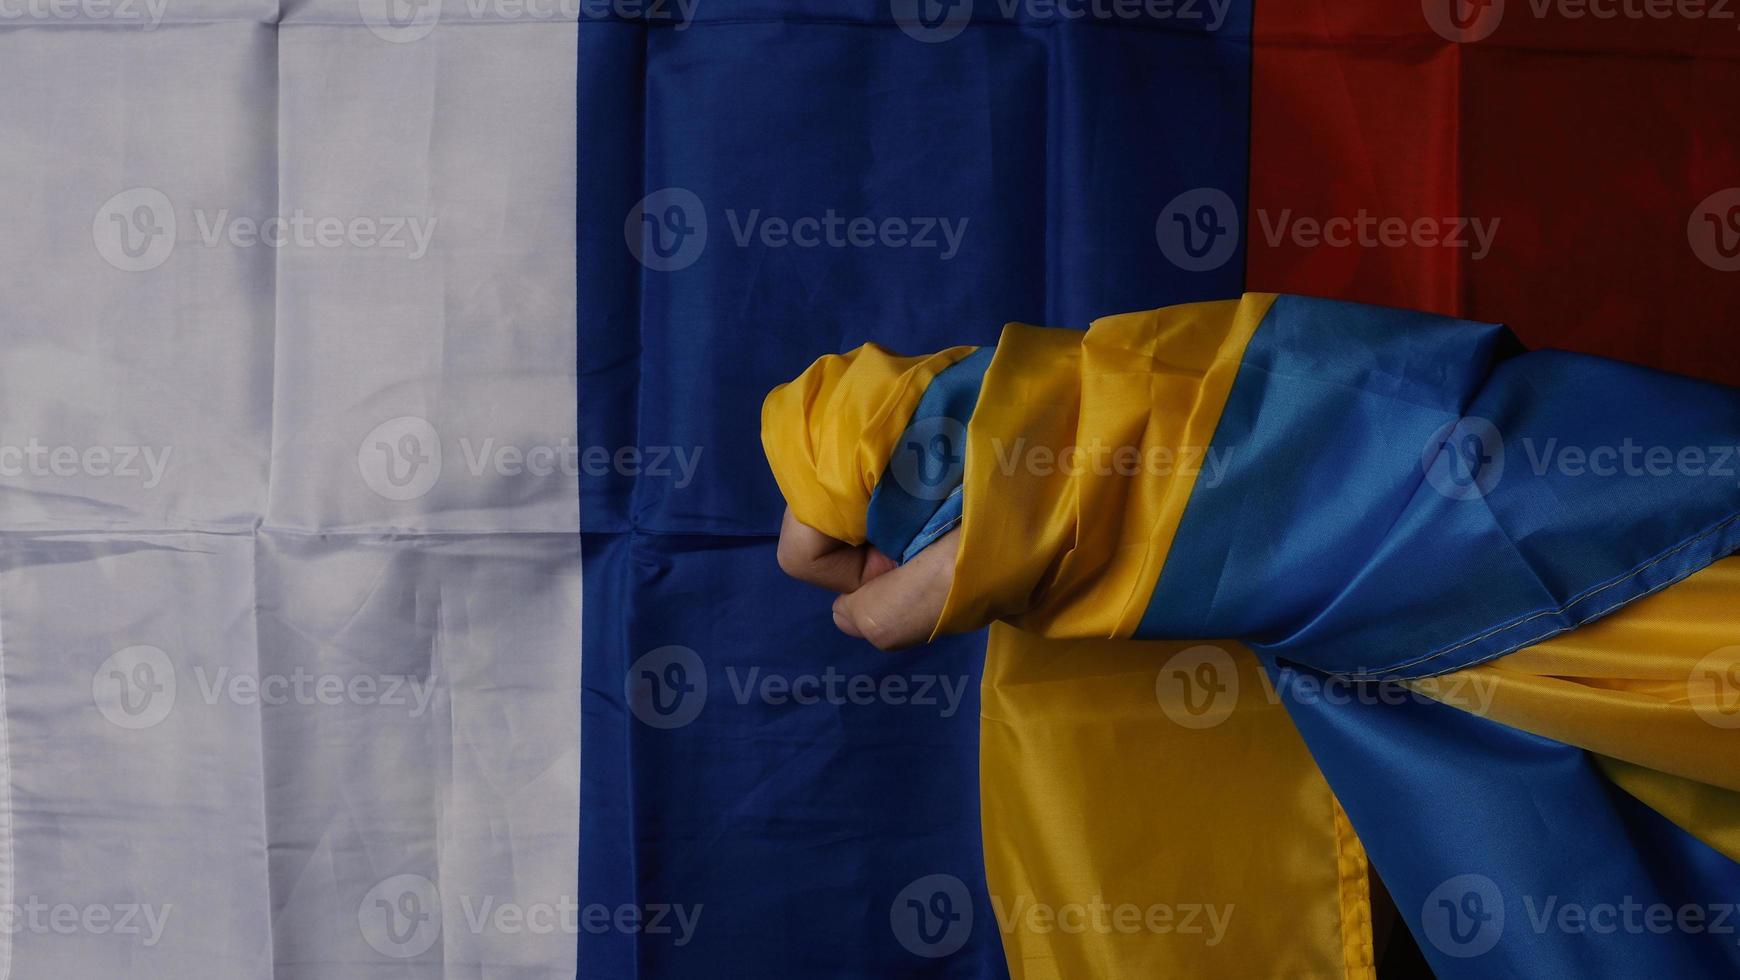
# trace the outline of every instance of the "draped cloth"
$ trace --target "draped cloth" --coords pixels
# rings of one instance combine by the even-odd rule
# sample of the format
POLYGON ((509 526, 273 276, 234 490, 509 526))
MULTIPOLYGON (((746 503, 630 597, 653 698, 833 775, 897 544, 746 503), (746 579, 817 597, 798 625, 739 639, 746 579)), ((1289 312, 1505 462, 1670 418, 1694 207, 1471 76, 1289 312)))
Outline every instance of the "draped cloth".
POLYGON ((907 359, 873 347, 824 358, 765 402, 762 441, 796 517, 847 542, 873 542, 901 559, 958 525, 960 550, 939 633, 993 624, 982 698, 981 786, 989 883, 1012 972, 1023 977, 1194 974, 1353 976, 1370 974, 1368 857, 1440 976, 1621 974, 1644 965, 1696 975, 1732 969, 1740 952, 1715 925, 1740 885, 1734 777, 1740 719, 1740 567, 1733 562, 1740 488, 1715 461, 1740 441, 1740 392, 1599 358, 1523 348, 1502 326, 1289 296, 1257 295, 1105 318, 1085 332, 1009 325, 995 348, 907 359), (1155 913, 1136 929, 1061 927, 1075 906, 1155 913))

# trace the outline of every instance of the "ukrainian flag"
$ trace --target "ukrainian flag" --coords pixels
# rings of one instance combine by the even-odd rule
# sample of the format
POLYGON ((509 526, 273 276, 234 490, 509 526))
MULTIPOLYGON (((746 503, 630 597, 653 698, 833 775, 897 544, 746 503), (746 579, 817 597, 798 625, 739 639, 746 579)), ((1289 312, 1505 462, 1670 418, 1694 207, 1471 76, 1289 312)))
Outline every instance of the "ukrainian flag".
MULTIPOLYGON (((1414 630, 1422 654, 1461 641, 1448 620, 1356 617, 1383 605, 1370 580, 1354 580, 1344 603, 1324 602, 1366 539, 1389 533, 1311 439, 1374 428, 1412 474, 1436 430, 1392 405, 1376 418, 1311 413, 1267 444, 1209 441, 1250 405, 1212 327, 1158 345, 1191 383, 1140 366, 1121 395, 1106 377, 1091 392, 1137 399, 1157 431, 1115 434, 1150 451, 1135 466, 1178 476, 1135 495, 1114 480, 1083 485, 1090 520, 1149 520, 1099 576, 1088 556, 1040 573, 1046 582, 1128 585, 1118 624, 1135 631, 1158 588, 1157 624, 1211 640, 1047 639, 997 623, 993 635, 953 634, 908 657, 888 658, 832 629, 825 600, 778 573, 773 541, 784 503, 760 463, 758 406, 818 355, 872 341, 909 353, 967 344, 1000 359, 1003 321, 1085 325, 1113 313, 1260 291, 1328 296, 1505 323, 1532 349, 1564 348, 1740 385, 1734 189, 1740 182, 1740 35, 1716 19, 1571 17, 1577 4, 1295 0, 1135 4, 751 0, 698 7, 691 25, 583 18, 578 34, 578 439, 613 455, 580 473, 584 556, 581 899, 613 908, 682 901, 708 910, 692 942, 607 928, 578 936, 582 977, 1003 978, 1006 957, 1030 977, 1341 976, 1363 946, 1365 858, 1297 724, 1300 701, 1350 701, 1337 716, 1438 708, 1521 728, 1542 723, 1532 703, 1509 715, 1518 685, 1559 705, 1622 701, 1631 718, 1686 717, 1690 664, 1657 659, 1645 677, 1598 655, 1516 664, 1629 617, 1699 629, 1687 650, 1721 650, 1723 605, 1649 612, 1715 573, 1706 572, 1577 630, 1464 674, 1324 687, 1303 659, 1283 685, 1249 648, 1293 639, 1294 654, 1378 670, 1395 664, 1377 633, 1414 630), (805 706, 740 697, 747 676, 801 679, 830 669, 879 683, 939 675, 969 691, 949 712, 883 703, 805 706), (768 246, 765 221, 825 220, 830 213, 877 222, 928 217, 966 228, 958 249, 768 246), (624 691, 681 653, 697 714, 680 728, 644 723, 624 691), (1289 576, 1243 644, 1219 637, 1265 567, 1289 576), (944 943, 914 943, 890 909, 954 915, 944 943), (1374 246, 1326 242, 1323 231, 1366 219, 1410 233, 1374 246), (660 214, 680 254, 635 261, 646 214, 660 214), (621 447, 676 448, 694 469, 615 465, 621 447), (1319 528, 1345 551, 1269 531, 1259 506, 1299 509, 1286 528, 1319 528), (1203 517, 1220 489, 1254 509, 1225 528, 1203 517), (1266 483, 1287 444, 1303 491, 1266 483), (1177 546, 1165 569, 1139 565, 1162 531, 1177 546), (1338 630, 1366 633, 1340 656, 1338 630), (1239 823, 1276 811, 1310 818, 1239 823)), ((1388 555, 1371 570, 1503 623, 1490 597, 1523 586, 1548 609, 1579 591, 1513 564, 1497 582, 1458 577, 1443 545, 1404 575, 1388 555)), ((911 538, 900 492, 887 488, 857 515, 885 548, 918 548, 951 521, 921 489, 911 538)), ((1567 893, 1555 905, 1478 867, 1502 890, 1505 943, 1592 911, 1567 893)), ((1023 615, 1103 639, 1114 615, 1054 588, 1023 615)), ((1548 735, 1610 760, 1654 743, 1630 720, 1548 735)), ((959 622, 986 611, 1033 568, 975 561, 987 591, 957 596, 959 622)), ((1389 869, 1361 800, 1335 788, 1407 915, 1451 872, 1409 896, 1389 869)), ((1473 431, 1446 434, 1441 483, 1488 472, 1473 431)), ((873 490, 929 379, 899 403, 883 455, 863 461, 873 490)), ((1523 433, 1488 410, 1506 440, 1506 483, 1533 469, 1523 433)), ((1652 794, 1650 813, 1714 813, 1708 793, 1652 794)), ((1528 568, 1538 550, 1579 549, 1536 528, 1515 541, 1528 568)), ((1624 540, 1590 512, 1591 491, 1571 524, 1602 524, 1602 548, 1624 540)), ((1542 481, 1534 510, 1556 512, 1559 481, 1542 481)), ((1705 755, 1731 735, 1696 718, 1705 755)), ((1070 520, 1060 496, 1019 506, 1070 520)), ((1033 380, 1020 393, 1038 406, 1055 381, 1033 380)), ((1604 760, 1606 782, 1647 792, 1604 760)), ((1442 365, 1464 364, 1468 343, 1450 344, 1442 365)), ((1293 358, 1332 357, 1331 336, 1293 358)), ((1641 479, 1610 481, 1621 506, 1641 479)), ((1589 927, 1564 942, 1611 943, 1589 927)), ((1444 501, 1452 526, 1480 532, 1444 501)), ((1077 333, 1062 357, 1089 355, 1077 333)), ((970 390, 967 367, 942 379, 970 390)))
POLYGON ((938 634, 993 627, 982 695, 981 782, 988 875, 1012 972, 1019 977, 1372 975, 1369 861, 1440 977, 1718 976, 1740 970, 1732 909, 1740 886, 1740 558, 1740 484, 1716 462, 1740 441, 1740 391, 1591 356, 1524 349, 1503 326, 1289 295, 1254 295, 1103 318, 1085 332, 1010 324, 996 345, 905 358, 871 345, 820 360, 767 398, 762 419, 766 454, 795 517, 823 532, 906 559, 958 527, 960 551, 938 634), (1074 904, 1078 922, 1125 913, 1141 929, 1059 928, 1056 909, 1074 904))

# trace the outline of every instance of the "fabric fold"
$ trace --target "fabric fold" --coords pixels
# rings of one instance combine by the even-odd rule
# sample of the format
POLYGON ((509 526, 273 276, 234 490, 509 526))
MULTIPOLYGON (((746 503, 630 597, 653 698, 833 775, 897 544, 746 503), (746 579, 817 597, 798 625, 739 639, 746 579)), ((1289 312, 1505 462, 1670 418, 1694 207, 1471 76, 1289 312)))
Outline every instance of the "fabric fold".
MULTIPOLYGON (((801 460, 866 460, 821 493, 832 508, 857 510, 904 473, 887 455, 960 460, 961 545, 939 633, 995 623, 986 677, 982 774, 990 883, 1036 900, 1108 882, 1166 882, 1167 874, 1068 841, 1117 827, 1119 817, 1078 813, 1129 732, 1148 731, 1140 757, 1156 765, 1165 744, 1210 767, 1219 783, 1183 778, 1198 794, 1246 785, 1218 740, 1150 730, 1121 709, 1138 691, 1185 731, 1242 732, 1272 760, 1301 734, 1336 806, 1315 808, 1282 791, 1311 784, 1316 768, 1261 778, 1282 804, 1226 803, 1211 831, 1275 843, 1318 831, 1331 868, 1355 867, 1366 852, 1441 976, 1627 971, 1647 962, 1686 972, 1733 969, 1734 950, 1684 935, 1586 937, 1526 925, 1548 899, 1593 909, 1622 899, 1668 910, 1716 907, 1740 880, 1733 823, 1740 744, 1740 649, 1729 644, 1740 603, 1740 487, 1696 460, 1740 436, 1740 392, 1598 358, 1521 348, 1503 327, 1399 310, 1261 294, 1102 319, 1084 332, 1010 324, 995 349, 964 431, 939 437, 914 416, 894 435, 888 404, 917 404, 906 362, 857 393, 869 431, 778 415, 826 410, 831 424, 856 417, 837 403, 787 398, 763 415, 778 428, 765 442, 776 472, 842 471, 801 460), (1267 673, 1267 704, 1238 695, 1256 688, 1230 651, 1252 651, 1267 673), (1297 725, 1248 727, 1279 703, 1297 725), (1341 805, 1361 848, 1337 831, 1341 805), (839 441, 811 447, 778 431, 839 441), (1174 465, 1195 445, 1200 466, 1174 465)), ((1029 978, 1199 961, 1164 943, 1039 940, 1018 930, 1004 936, 1013 971, 1029 978)), ((1360 970, 1361 931, 1344 875, 1328 875, 1329 890, 1277 885, 1316 911, 1342 904, 1336 969, 1360 970)), ((1148 828, 1193 827, 1189 800, 1159 793, 1141 809, 1148 828)), ((1294 954, 1251 941, 1248 954, 1271 970, 1294 954)), ((794 390, 829 390, 829 368, 816 367, 794 390)), ((1205 867, 1193 879, 1231 890, 1226 867, 1205 867)))
POLYGON ((1002 619, 1049 637, 1149 639, 1237 637, 1267 655, 1340 675, 1423 678, 1480 663, 1576 628, 1679 581, 1740 546, 1740 487, 1686 461, 1699 450, 1733 443, 1740 428, 1740 392, 1596 358, 1551 351, 1524 353, 1504 328, 1408 311, 1254 293, 1237 302, 1191 304, 1096 321, 1087 332, 1012 325, 1004 329, 964 434, 937 431, 911 414, 940 361, 863 351, 822 361, 768 399, 763 444, 795 512, 841 540, 864 541, 863 512, 879 481, 918 482, 889 456, 959 438, 963 513, 955 579, 938 631, 962 632, 1002 619))

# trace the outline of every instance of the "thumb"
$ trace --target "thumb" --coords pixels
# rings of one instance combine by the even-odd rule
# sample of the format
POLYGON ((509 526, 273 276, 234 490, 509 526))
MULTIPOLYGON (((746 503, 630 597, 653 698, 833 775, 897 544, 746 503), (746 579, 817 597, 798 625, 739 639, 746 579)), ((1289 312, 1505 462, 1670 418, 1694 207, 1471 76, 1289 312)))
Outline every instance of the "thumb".
POLYGON ((957 530, 940 539, 907 563, 872 578, 854 592, 839 597, 833 605, 833 616, 837 627, 849 635, 862 638, 883 651, 899 650, 928 642, 940 621, 952 580, 959 535, 957 530))

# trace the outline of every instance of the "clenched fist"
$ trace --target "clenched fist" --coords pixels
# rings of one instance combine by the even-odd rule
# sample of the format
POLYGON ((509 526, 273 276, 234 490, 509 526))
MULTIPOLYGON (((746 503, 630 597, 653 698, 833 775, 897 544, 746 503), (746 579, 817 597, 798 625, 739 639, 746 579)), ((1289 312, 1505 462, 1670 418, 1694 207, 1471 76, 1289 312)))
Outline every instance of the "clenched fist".
POLYGON ((846 634, 864 639, 883 651, 900 650, 929 641, 939 623, 950 588, 960 532, 958 528, 926 548, 903 566, 870 545, 855 546, 828 536, 799 522, 788 509, 784 515, 778 546, 778 560, 783 571, 794 578, 839 593, 832 610, 835 624, 846 634))

